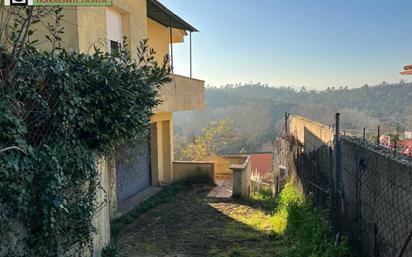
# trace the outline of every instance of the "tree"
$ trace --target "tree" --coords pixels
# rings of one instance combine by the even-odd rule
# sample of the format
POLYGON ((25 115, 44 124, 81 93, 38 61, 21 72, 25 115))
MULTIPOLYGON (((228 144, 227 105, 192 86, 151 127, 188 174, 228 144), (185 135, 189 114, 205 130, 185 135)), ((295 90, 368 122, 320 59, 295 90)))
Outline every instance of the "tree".
POLYGON ((405 108, 404 114, 405 120, 406 130, 408 131, 412 131, 412 105, 409 105, 409 106, 405 108))
POLYGON ((233 122, 228 119, 221 119, 223 120, 215 121, 211 122, 208 128, 202 129, 202 134, 194 138, 192 142, 185 146, 181 150, 181 155, 183 159, 188 160, 195 160, 199 161, 206 160, 220 151, 226 147, 236 142, 237 137, 233 129, 233 122))

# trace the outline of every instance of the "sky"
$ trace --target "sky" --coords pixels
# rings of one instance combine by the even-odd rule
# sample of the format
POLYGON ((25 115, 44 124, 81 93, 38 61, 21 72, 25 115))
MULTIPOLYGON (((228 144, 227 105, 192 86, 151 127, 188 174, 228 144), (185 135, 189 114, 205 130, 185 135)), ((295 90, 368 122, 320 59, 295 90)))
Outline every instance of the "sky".
MULTIPOLYGON (((403 78, 399 73, 405 64, 412 63, 412 0, 223 0, 159 0, 165 5, 200 31, 193 34, 193 77, 206 80, 206 85, 217 86, 229 84, 255 82, 267 83, 272 86, 290 86, 298 89, 304 86, 309 89, 324 89, 328 87, 359 87, 365 84, 374 85, 383 82, 397 82, 403 78)), ((174 59, 175 73, 189 75, 189 40, 182 44, 174 45, 174 59)))

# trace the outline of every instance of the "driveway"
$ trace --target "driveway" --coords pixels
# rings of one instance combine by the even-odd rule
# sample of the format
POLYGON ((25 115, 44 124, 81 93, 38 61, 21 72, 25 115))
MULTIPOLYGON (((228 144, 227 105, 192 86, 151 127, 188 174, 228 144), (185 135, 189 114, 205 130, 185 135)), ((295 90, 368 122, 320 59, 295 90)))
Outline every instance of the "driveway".
POLYGON ((213 187, 207 186, 198 186, 189 190, 180 193, 170 202, 159 205, 142 215, 119 233, 118 240, 119 247, 124 255, 129 257, 148 256, 246 256, 276 256, 282 248, 283 242, 275 236, 270 215, 264 212, 256 202, 247 202, 224 198, 218 198, 206 197, 213 187))

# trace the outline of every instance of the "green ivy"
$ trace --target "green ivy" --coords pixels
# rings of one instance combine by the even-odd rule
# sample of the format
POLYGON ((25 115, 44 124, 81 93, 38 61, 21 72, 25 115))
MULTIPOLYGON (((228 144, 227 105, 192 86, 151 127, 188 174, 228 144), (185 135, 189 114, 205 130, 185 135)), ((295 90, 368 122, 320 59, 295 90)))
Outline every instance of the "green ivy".
MULTIPOLYGON (((142 41, 138 50, 137 62, 125 48, 111 55, 95 49, 95 53, 91 55, 65 51, 41 52, 31 47, 26 48, 9 80, 0 80, 0 150, 12 146, 19 147, 0 152, 0 251, 7 249, 8 256, 31 256, 54 257, 63 254, 78 256, 83 253, 85 247, 92 247, 92 236, 95 231, 92 222, 96 207, 96 192, 100 188, 97 158, 122 142, 138 138, 146 132, 153 110, 159 103, 156 97, 159 86, 169 81, 168 59, 160 65, 154 61, 154 51, 147 47, 147 41, 142 41)), ((0 69, 6 67, 7 63, 0 63, 0 69)), ((1 51, 0 56, 7 56, 7 52, 1 51)))

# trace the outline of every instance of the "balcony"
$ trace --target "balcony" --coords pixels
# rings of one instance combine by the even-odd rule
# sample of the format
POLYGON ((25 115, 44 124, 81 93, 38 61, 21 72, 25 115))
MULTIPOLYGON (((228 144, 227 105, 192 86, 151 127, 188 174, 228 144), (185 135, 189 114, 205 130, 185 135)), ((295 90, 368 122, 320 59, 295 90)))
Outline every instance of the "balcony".
POLYGON ((204 81, 183 76, 174 74, 171 74, 172 80, 170 83, 161 86, 159 94, 159 99, 162 101, 158 108, 154 110, 154 113, 169 112, 185 111, 203 109, 204 107, 204 81))

